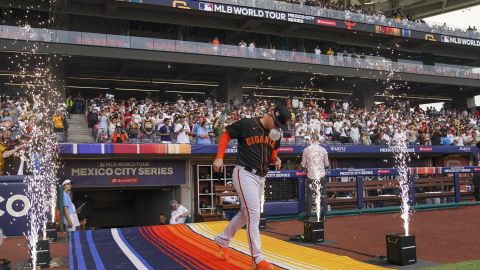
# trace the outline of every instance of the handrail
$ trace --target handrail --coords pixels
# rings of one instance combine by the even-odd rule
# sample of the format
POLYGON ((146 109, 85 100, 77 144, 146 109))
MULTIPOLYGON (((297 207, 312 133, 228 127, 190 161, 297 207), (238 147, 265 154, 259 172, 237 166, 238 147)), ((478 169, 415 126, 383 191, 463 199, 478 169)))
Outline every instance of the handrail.
POLYGON ((474 79, 480 79, 480 67, 437 64, 433 66, 401 60, 394 62, 382 57, 357 55, 356 58, 339 55, 328 55, 303 52, 244 47, 229 45, 213 45, 209 43, 161 39, 144 37, 104 34, 72 31, 17 27, 2 25, 0 29, 0 39, 7 39, 53 43, 86 45, 91 46, 135 49, 157 51, 186 53, 255 59, 331 66, 383 71, 408 73, 474 79))

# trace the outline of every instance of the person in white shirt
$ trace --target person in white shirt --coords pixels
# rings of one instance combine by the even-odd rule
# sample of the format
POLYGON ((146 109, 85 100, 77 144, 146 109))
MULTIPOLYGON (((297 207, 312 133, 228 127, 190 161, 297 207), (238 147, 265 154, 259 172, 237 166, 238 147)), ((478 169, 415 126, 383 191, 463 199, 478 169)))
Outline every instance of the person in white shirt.
POLYGON ((359 144, 360 142, 360 132, 358 127, 356 123, 354 123, 350 131, 350 136, 352 140, 353 144, 359 144))
POLYGON ((189 135, 188 135, 190 132, 190 128, 187 122, 186 117, 185 117, 176 123, 174 130, 174 134, 176 135, 176 142, 180 144, 189 144, 190 142, 189 135))
POLYGON ((297 97, 294 97, 292 100, 292 107, 294 108, 298 108, 299 106, 299 101, 297 97))
POLYGON ((316 190, 316 196, 317 208, 321 205, 320 218, 324 219, 327 208, 325 181, 326 169, 329 165, 328 154, 325 148, 319 145, 319 138, 316 134, 311 137, 312 144, 306 148, 304 150, 302 157, 301 166, 307 171, 307 180, 305 184, 306 189, 306 200, 305 211, 306 209, 305 218, 306 220, 310 219, 313 200, 314 190, 316 190), (321 183, 321 186, 317 186, 318 183, 321 183))
POLYGON ((349 111, 349 105, 348 101, 344 101, 342 105, 344 111, 347 112, 349 111))
POLYGON ((184 224, 186 221, 190 213, 186 208, 175 200, 171 200, 170 202, 170 206, 172 210, 169 224, 184 224))

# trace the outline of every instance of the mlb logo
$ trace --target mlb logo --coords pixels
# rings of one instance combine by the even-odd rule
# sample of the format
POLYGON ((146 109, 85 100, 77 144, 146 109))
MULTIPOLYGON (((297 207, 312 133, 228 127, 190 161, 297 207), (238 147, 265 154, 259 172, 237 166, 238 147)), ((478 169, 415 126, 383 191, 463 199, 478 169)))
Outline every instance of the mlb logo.
POLYGON ((214 7, 212 3, 204 3, 200 2, 199 5, 199 9, 205 11, 213 11, 213 7, 214 7))

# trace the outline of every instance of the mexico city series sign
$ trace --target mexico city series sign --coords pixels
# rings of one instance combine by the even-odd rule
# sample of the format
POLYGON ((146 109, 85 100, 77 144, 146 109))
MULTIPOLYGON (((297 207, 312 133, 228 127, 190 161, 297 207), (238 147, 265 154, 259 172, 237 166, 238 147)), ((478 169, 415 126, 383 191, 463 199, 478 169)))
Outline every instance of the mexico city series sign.
POLYGON ((104 187, 125 185, 132 186, 153 186, 176 185, 181 185, 186 183, 186 166, 185 161, 166 161, 150 160, 148 161, 82 161, 66 162, 65 167, 65 177, 72 179, 77 187, 104 187))

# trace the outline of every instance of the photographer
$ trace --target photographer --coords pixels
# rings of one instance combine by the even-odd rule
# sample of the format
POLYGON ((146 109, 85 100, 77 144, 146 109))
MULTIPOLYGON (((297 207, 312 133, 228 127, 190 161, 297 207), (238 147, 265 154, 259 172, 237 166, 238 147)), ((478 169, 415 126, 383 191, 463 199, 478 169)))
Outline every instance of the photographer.
POLYGON ((128 136, 125 131, 120 127, 122 126, 117 126, 115 129, 115 131, 112 136, 112 142, 113 144, 120 143, 124 143, 128 140, 128 136))

